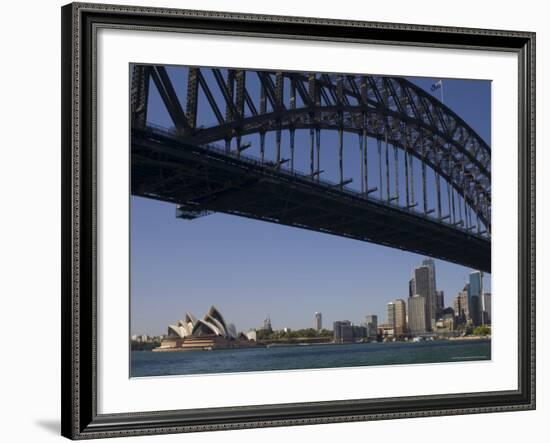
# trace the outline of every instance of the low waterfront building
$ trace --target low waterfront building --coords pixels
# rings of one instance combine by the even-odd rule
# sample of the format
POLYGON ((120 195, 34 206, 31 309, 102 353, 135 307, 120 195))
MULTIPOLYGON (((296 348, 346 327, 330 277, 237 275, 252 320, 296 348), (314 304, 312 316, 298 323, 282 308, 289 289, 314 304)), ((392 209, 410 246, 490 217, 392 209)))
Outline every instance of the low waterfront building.
POLYGON ((393 324, 387 323, 381 323, 378 327, 378 334, 383 337, 393 337, 395 334, 395 332, 393 324))
POLYGON ((453 332, 454 330, 454 321, 449 319, 440 319, 436 322, 436 326, 434 332, 437 334, 447 335, 453 332))
POLYGON ((353 329, 350 321, 346 320, 341 321, 335 321, 333 324, 333 338, 335 343, 339 343, 352 342, 353 340, 353 329))
POLYGON ((444 309, 441 313, 440 317, 436 323, 436 328, 434 332, 442 334, 449 334, 454 332, 456 327, 457 322, 455 314, 454 309, 450 307, 444 309))
POLYGON ((364 326, 358 325, 352 325, 353 340, 360 341, 368 337, 367 330, 368 329, 364 326))
POLYGON ((137 335, 132 337, 132 340, 135 341, 139 343, 146 343, 149 341, 149 337, 148 336, 144 334, 145 335, 137 335))
POLYGON ((453 319, 453 321, 456 317, 456 314, 453 308, 449 307, 448 307, 444 309, 443 310, 441 314, 441 318, 446 319, 453 319))

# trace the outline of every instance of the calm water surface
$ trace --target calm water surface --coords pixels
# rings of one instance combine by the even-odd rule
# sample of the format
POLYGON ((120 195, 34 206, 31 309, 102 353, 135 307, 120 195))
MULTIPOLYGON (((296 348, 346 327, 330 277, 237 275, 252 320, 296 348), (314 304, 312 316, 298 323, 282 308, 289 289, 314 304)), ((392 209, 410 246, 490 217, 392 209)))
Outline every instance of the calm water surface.
POLYGON ((208 351, 170 352, 131 351, 131 376, 134 377, 258 371, 298 369, 329 368, 400 364, 429 363, 486 360, 491 358, 491 340, 459 341, 446 341, 442 340, 411 343, 397 342, 381 343, 300 346, 220 350, 208 351))

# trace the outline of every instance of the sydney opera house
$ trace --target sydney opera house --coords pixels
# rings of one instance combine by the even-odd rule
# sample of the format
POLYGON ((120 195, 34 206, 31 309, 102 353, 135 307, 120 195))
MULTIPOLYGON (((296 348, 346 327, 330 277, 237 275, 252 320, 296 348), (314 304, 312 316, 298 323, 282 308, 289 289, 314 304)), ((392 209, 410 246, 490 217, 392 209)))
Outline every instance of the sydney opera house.
POLYGON ((168 325, 168 334, 163 339, 160 347, 156 348, 155 351, 197 350, 207 350, 240 347, 254 346, 255 343, 242 334, 237 337, 237 332, 234 324, 227 324, 222 315, 215 306, 211 306, 207 313, 203 319, 196 319, 191 313, 186 313, 185 318, 172 325, 168 325))

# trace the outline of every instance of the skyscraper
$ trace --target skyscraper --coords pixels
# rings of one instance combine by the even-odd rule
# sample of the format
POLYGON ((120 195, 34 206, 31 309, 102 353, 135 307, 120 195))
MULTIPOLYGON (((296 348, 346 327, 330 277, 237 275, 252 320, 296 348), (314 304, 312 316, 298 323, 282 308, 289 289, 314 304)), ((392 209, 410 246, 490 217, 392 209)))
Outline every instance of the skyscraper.
POLYGON ((401 299, 394 300, 394 331, 395 335, 402 335, 406 334, 407 330, 406 317, 406 305, 405 301, 401 299))
POLYGON ((472 319, 472 314, 470 308, 469 294, 470 292, 469 287, 469 283, 467 283, 464 287, 462 293, 461 292, 463 299, 463 305, 466 312, 466 320, 471 321, 472 319))
POLYGON ((414 277, 409 280, 409 297, 412 297, 416 292, 416 288, 415 281, 414 277))
POLYGON ((365 324, 367 331, 367 336, 370 338, 376 338, 378 334, 378 328, 377 315, 367 315, 365 324))
POLYGON ((426 315, 427 311, 426 306, 427 305, 425 297, 416 293, 413 297, 409 297, 408 301, 409 323, 409 329, 412 334, 419 334, 427 332, 429 329, 429 320, 426 315))
POLYGON ((425 317, 428 323, 428 330, 430 330, 432 326, 432 319, 435 325, 435 305, 434 301, 435 295, 431 290, 431 272, 429 266, 423 265, 415 269, 415 284, 416 294, 425 298, 425 308, 426 310, 425 317))
POLYGON ((422 266, 426 266, 429 268, 430 272, 430 282, 431 288, 435 293, 436 287, 435 264, 435 263, 433 259, 424 259, 422 262, 422 266))
POLYGON ((468 296, 467 288, 464 288, 464 290, 459 292, 454 299, 453 303, 453 307, 458 323, 465 323, 469 319, 469 315, 468 296))
POLYGON ((318 332, 319 331, 322 329, 322 313, 320 312, 316 312, 315 315, 315 328, 318 332))
POLYGON ((491 324, 491 293, 484 293, 483 296, 483 306, 484 324, 491 324))
POLYGON ((444 308, 444 291, 440 290, 436 290, 435 292, 436 304, 436 315, 437 319, 441 318, 444 308))
POLYGON ((387 318, 386 324, 393 328, 395 335, 395 313, 396 311, 394 302, 388 302, 386 306, 387 310, 387 314, 386 318, 387 318))
POLYGON ((415 269, 415 294, 414 295, 418 294, 423 296, 428 297, 430 291, 429 272, 429 268, 426 266, 421 266, 416 268, 415 269))
POLYGON ((472 319, 474 325, 477 326, 482 323, 482 311, 483 313, 482 304, 482 273, 479 271, 474 271, 469 274, 469 285, 468 294, 470 315, 472 319))
POLYGON ((428 297, 429 307, 428 305, 429 312, 429 316, 432 328, 434 326, 437 319, 437 309, 436 288, 437 290, 436 282, 436 278, 435 263, 433 259, 424 259, 422 262, 422 266, 428 267, 429 271, 429 292, 430 296, 428 297))

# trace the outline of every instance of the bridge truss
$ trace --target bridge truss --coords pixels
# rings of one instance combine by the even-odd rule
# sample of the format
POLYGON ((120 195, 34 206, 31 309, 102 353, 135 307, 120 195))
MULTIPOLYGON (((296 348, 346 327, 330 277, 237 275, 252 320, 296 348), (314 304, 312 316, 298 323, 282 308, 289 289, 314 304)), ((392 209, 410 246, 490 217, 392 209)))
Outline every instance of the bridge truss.
POLYGON ((189 67, 176 69, 152 65, 134 65, 131 86, 132 125, 132 190, 133 194, 177 203, 181 218, 194 218, 215 210, 360 239, 442 258, 490 272, 491 194, 491 151, 486 142, 453 111, 407 79, 395 77, 189 67), (154 87, 173 124, 165 128, 156 127, 148 120, 149 100, 154 87), (358 175, 348 176, 345 144, 350 134, 356 138, 354 160, 358 175), (322 146, 324 131, 336 133, 336 146, 322 146), (322 157, 329 158, 337 180, 326 180, 327 161, 322 157), (312 208, 321 211, 309 220, 303 220, 303 212, 311 214, 312 208), (326 156, 327 150, 337 151, 336 156, 326 156))

